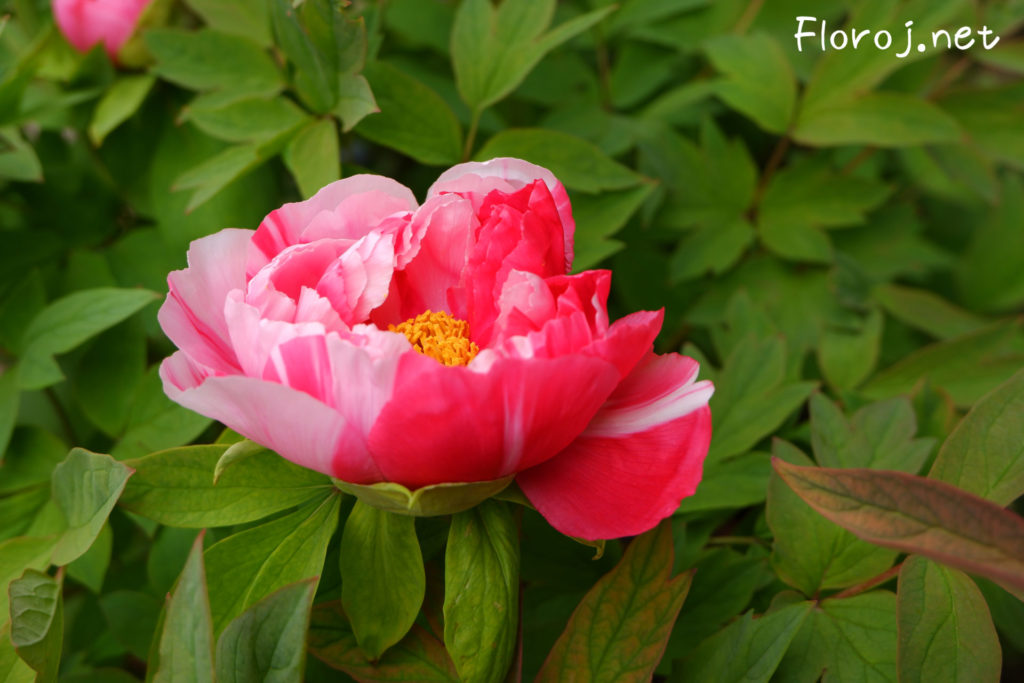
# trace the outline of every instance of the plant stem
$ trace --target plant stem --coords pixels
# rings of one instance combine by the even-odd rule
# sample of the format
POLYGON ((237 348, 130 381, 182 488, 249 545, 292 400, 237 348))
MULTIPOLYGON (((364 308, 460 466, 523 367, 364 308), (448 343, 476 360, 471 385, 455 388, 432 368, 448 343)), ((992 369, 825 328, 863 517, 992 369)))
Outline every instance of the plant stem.
POLYGON ((767 547, 769 544, 765 541, 759 538, 752 536, 715 536, 708 540, 707 545, 759 545, 767 547))
POLYGON ((80 443, 77 438, 76 434, 69 417, 55 391, 51 387, 45 389, 43 393, 53 408, 65 434, 71 444, 76 446, 80 443))
POLYGON ((834 595, 827 598, 827 600, 848 598, 867 591, 877 586, 882 584, 896 576, 903 565, 903 561, 887 570, 861 583, 846 589, 834 595))
POLYGON ((463 162, 469 161, 472 154, 474 143, 483 109, 478 108, 474 108, 472 115, 470 126, 468 130, 462 157, 463 162))
POLYGON ((763 6, 764 0, 752 0, 734 27, 733 32, 738 35, 743 35, 749 28, 755 19, 763 6))

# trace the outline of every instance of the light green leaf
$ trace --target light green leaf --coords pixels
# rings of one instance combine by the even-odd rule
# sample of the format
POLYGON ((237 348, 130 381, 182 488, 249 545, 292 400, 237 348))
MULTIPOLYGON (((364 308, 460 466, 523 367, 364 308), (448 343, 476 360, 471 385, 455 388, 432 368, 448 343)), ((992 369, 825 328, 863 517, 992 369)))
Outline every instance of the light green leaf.
POLYGON ((819 228, 808 223, 768 217, 759 215, 758 232, 761 240, 766 248, 783 258, 796 261, 825 264, 830 264, 834 260, 832 244, 828 236, 819 228))
POLYGON ((63 574, 59 572, 56 578, 29 568, 21 578, 11 583, 9 587, 11 618, 11 642, 21 659, 37 672, 36 683, 55 683, 58 679, 64 631, 63 602, 61 594, 63 574))
POLYGON ((132 473, 132 469, 107 455, 97 454, 76 447, 53 472, 53 496, 67 523, 67 528, 53 552, 52 563, 59 565, 66 565, 83 555, 92 545, 98 536, 132 473))
POLYGON ((88 130, 89 137, 93 144, 99 146, 108 134, 133 115, 139 108, 156 82, 156 78, 148 74, 124 76, 115 81, 105 92, 95 108, 88 130))
POLYGON ((932 103, 915 96, 889 92, 867 94, 859 99, 826 108, 805 109, 799 114, 793 134, 794 139, 804 144, 815 146, 872 145, 883 147, 908 147, 923 144, 957 142, 962 134, 956 121, 932 103))
POLYGON ((411 491, 403 485, 392 482, 381 482, 363 485, 354 484, 334 479, 334 484, 341 490, 376 508, 404 515, 421 516, 436 516, 453 514, 467 510, 506 489, 513 479, 513 474, 496 480, 444 483, 422 486, 411 491))
POLYGON ((811 611, 811 603, 799 603, 784 608, 755 620, 751 611, 726 628, 706 640, 674 668, 673 683, 712 681, 723 683, 766 683, 775 671, 797 632, 811 611))
POLYGON ((572 677, 594 681, 650 681, 662 654, 673 624, 688 593, 693 576, 692 571, 672 578, 674 559, 671 525, 663 522, 659 527, 636 538, 630 543, 618 564, 589 590, 575 610, 544 663, 536 679, 537 683, 566 680, 572 677))
POLYGON ((883 322, 883 316, 879 310, 873 309, 863 321, 859 329, 853 330, 830 328, 824 330, 818 348, 818 359, 823 373, 829 384, 840 390, 852 390, 861 384, 872 372, 877 364, 881 345, 883 322))
POLYGON ((125 462, 136 471, 119 502, 129 510, 167 525, 197 528, 234 525, 253 521, 319 497, 331 490, 330 482, 325 476, 292 464, 270 451, 264 451, 237 463, 223 472, 216 485, 213 478, 217 462, 228 448, 228 444, 181 447, 160 452, 135 460, 125 462))
POLYGON ((1001 505, 1008 505, 1024 493, 1024 419, 1024 370, 1022 370, 979 401, 963 419, 943 445, 929 473, 930 477, 944 481, 1001 505))
POLYGON ((170 401, 164 392, 159 374, 159 365, 154 365, 143 377, 135 392, 123 435, 111 454, 118 460, 140 457, 146 454, 182 445, 196 439, 212 420, 170 401))
POLYGON ((256 95, 270 95, 279 91, 283 84, 281 75, 272 58, 255 42, 243 37, 209 29, 195 31, 167 28, 156 28, 146 32, 144 38, 147 46, 157 62, 153 69, 154 73, 181 86, 195 90, 228 90, 256 95))
POLYGON ((18 181, 39 182, 43 181, 43 169, 34 149, 22 136, 18 129, 12 127, 0 129, 0 178, 18 181))
POLYGON ((704 48, 713 66, 728 78, 714 86, 715 92, 726 104, 747 116, 768 132, 779 134, 786 132, 792 119, 796 98, 796 79, 785 52, 775 39, 765 34, 755 34, 747 36, 729 35, 715 36, 705 43, 704 48))
POLYGON ((339 141, 336 123, 329 119, 319 119, 312 122, 298 132, 289 142, 285 148, 282 156, 285 164, 295 179, 303 198, 309 198, 323 187, 341 177, 341 167, 339 141))
POLYGON ((40 537, 21 536, 0 543, 0 624, 7 624, 9 617, 9 595, 8 588, 10 583, 22 575, 27 569, 44 570, 49 566, 52 553, 57 540, 56 536, 40 537))
POLYGON ((4 683, 34 683, 37 674, 19 657, 10 641, 10 624, 5 620, 3 626, 0 626, 0 680, 4 683))
POLYGON ((341 120, 343 132, 349 132, 362 120, 367 116, 380 111, 375 94, 365 76, 361 74, 344 74, 339 77, 338 92, 338 100, 332 111, 341 120))
POLYGON ((248 143, 229 147, 178 176, 171 189, 175 191, 194 189, 186 207, 186 212, 190 212, 200 206, 230 184, 269 159, 272 155, 265 144, 248 143))
POLYGON ((162 631, 159 640, 159 657, 157 662, 150 662, 150 666, 158 666, 153 679, 154 683, 212 683, 214 679, 213 658, 213 632, 203 560, 203 536, 201 532, 195 540, 188 558, 175 587, 167 602, 162 631))
POLYGON ((342 584, 342 602, 361 650, 372 660, 378 660, 383 652, 403 638, 412 626, 420 609, 425 594, 425 576, 422 556, 415 528, 415 518, 375 508, 362 502, 357 502, 348 517, 341 540, 340 561, 342 584))
POLYGON ((508 504, 490 499, 471 509, 453 516, 445 556, 444 641, 462 680, 468 683, 476 683, 503 679, 511 662, 517 633, 519 605, 519 553, 518 530, 508 504))
POLYGON ((608 157, 595 145, 575 136, 557 131, 537 128, 506 129, 493 136, 475 156, 476 160, 485 160, 497 157, 515 157, 524 159, 549 169, 567 187, 590 193, 634 187, 643 181, 643 177, 608 157))
POLYGON ((367 117, 358 124, 357 133, 376 143, 392 148, 424 164, 451 165, 460 161, 462 150, 462 130, 457 118, 443 98, 430 88, 406 73, 386 63, 376 62, 368 67, 365 73, 373 89, 380 112, 367 117))
POLYGON ((266 0, 187 0, 187 3, 212 29, 250 39, 265 47, 271 45, 272 41, 268 18, 266 0))
POLYGON ((317 583, 316 579, 308 579, 285 587, 257 603, 228 625, 218 640, 216 654, 216 680, 220 683, 248 683, 252 681, 274 681, 278 683, 302 683, 305 662, 305 637, 309 624, 311 607, 317 583))
POLYGON ((248 97, 232 101, 221 106, 211 106, 200 102, 184 109, 184 118, 208 135, 225 141, 237 143, 268 140, 298 128, 310 117, 284 96, 270 97, 248 97))
POLYGON ((905 561, 899 575, 897 609, 899 632, 898 663, 901 683, 927 683, 940 680, 956 683, 999 683, 1001 670, 1001 650, 998 637, 983 595, 970 578, 961 572, 934 563, 921 556, 912 556, 905 561))
POLYGON ((518 86, 545 55, 559 45, 594 25, 612 11, 612 7, 601 8, 567 21, 551 31, 545 31, 552 20, 554 0, 503 0, 499 8, 494 8, 489 0, 467 0, 457 9, 451 35, 451 54, 458 90, 464 102, 473 110, 479 112, 503 98, 518 86))
POLYGON ((327 547, 337 525, 341 495, 329 494, 283 517, 236 533, 213 545, 205 552, 210 602, 215 634, 222 632, 229 622, 262 598, 287 585, 322 573, 327 547))

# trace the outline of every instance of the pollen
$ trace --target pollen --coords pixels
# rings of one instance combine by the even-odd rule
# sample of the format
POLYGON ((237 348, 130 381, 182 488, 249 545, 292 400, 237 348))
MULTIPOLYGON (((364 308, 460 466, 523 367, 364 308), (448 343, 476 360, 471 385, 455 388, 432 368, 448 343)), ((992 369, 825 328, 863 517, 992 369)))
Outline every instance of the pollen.
POLYGON ((468 322, 455 318, 444 312, 433 312, 428 309, 419 315, 397 325, 389 325, 389 331, 402 333, 408 338, 416 351, 430 357, 447 366, 465 366, 479 353, 479 347, 469 339, 468 322))

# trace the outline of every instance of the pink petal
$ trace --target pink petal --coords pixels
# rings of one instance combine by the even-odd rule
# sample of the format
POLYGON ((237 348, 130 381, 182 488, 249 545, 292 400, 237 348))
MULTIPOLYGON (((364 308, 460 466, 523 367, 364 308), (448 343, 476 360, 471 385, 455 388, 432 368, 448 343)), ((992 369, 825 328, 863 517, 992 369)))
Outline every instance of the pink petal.
POLYGON ((568 195, 563 186, 551 172, 544 168, 519 159, 511 158, 496 158, 485 162, 470 162, 456 165, 442 174, 428 191, 428 198, 446 192, 462 193, 473 196, 478 202, 489 192, 496 189, 505 192, 517 190, 537 180, 542 180, 550 191, 564 230, 565 273, 570 270, 573 257, 573 238, 575 226, 568 195))
POLYGON ((287 386, 250 377, 236 376, 209 377, 197 384, 199 376, 185 355, 178 351, 162 363, 160 371, 166 393, 174 401, 201 414, 216 420, 301 466, 355 483, 369 483, 380 480, 380 474, 367 453, 363 439, 338 412, 307 394, 287 386))
POLYGON ((178 347, 203 364, 225 372, 238 367, 224 316, 223 305, 230 291, 246 287, 245 268, 246 250, 253 231, 234 229, 227 229, 194 241, 189 248, 187 269, 172 272, 168 276, 169 294, 158 314, 158 319, 165 333, 178 347))
POLYGON ((643 533, 674 512, 682 499, 696 492, 711 437, 711 415, 707 403, 714 389, 708 381, 693 383, 698 369, 695 360, 675 354, 661 356, 649 355, 617 389, 579 438, 552 459, 519 474, 516 481, 537 509, 559 532, 587 539, 612 538, 643 533))
POLYGON ((483 373, 474 371, 476 360, 467 367, 445 367, 428 357, 412 352, 402 356, 396 377, 393 398, 380 412, 369 438, 370 450, 386 478, 412 488, 435 483, 495 479, 540 462, 559 452, 581 432, 619 380, 615 368, 601 359, 576 356, 553 359, 496 358, 483 373))
POLYGON ((395 265, 394 236, 372 232, 363 237, 330 265, 323 274, 316 286, 316 291, 330 301, 340 318, 349 326, 365 322, 371 310, 383 303, 388 294, 391 280, 395 265))
POLYGON ((328 236, 358 239, 376 227, 384 219, 397 211, 414 211, 417 205, 415 198, 409 189, 394 180, 380 176, 364 174, 338 180, 324 187, 311 198, 302 202, 289 203, 270 213, 262 222, 253 238, 253 246, 248 255, 248 272, 251 276, 288 246, 328 236))

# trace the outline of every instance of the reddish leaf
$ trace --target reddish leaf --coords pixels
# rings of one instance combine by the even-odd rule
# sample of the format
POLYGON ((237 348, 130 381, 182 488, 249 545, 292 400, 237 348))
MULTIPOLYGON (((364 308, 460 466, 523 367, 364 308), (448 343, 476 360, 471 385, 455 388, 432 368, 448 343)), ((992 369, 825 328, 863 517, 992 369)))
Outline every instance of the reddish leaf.
POLYGON ((1024 589, 1024 520, 992 503, 945 483, 903 473, 862 469, 832 469, 794 466, 775 458, 772 463, 780 476, 799 496, 822 515, 867 541, 906 552, 921 554, 953 567, 984 576, 1018 589, 1024 589))
POLYGON ((674 556, 671 526, 664 522, 658 528, 636 538, 629 546, 617 566, 597 582, 576 608, 565 630, 558 639, 536 678, 537 683, 574 679, 593 681, 649 681, 664 651, 668 637, 691 584, 692 572, 671 578, 674 556))
POLYGON ((442 643, 417 623, 399 644, 393 646, 376 662, 368 661, 359 649, 354 635, 339 602, 314 605, 308 639, 309 652, 328 665, 344 672, 361 683, 407 682, 426 683, 457 683, 459 679, 454 666, 442 643))

